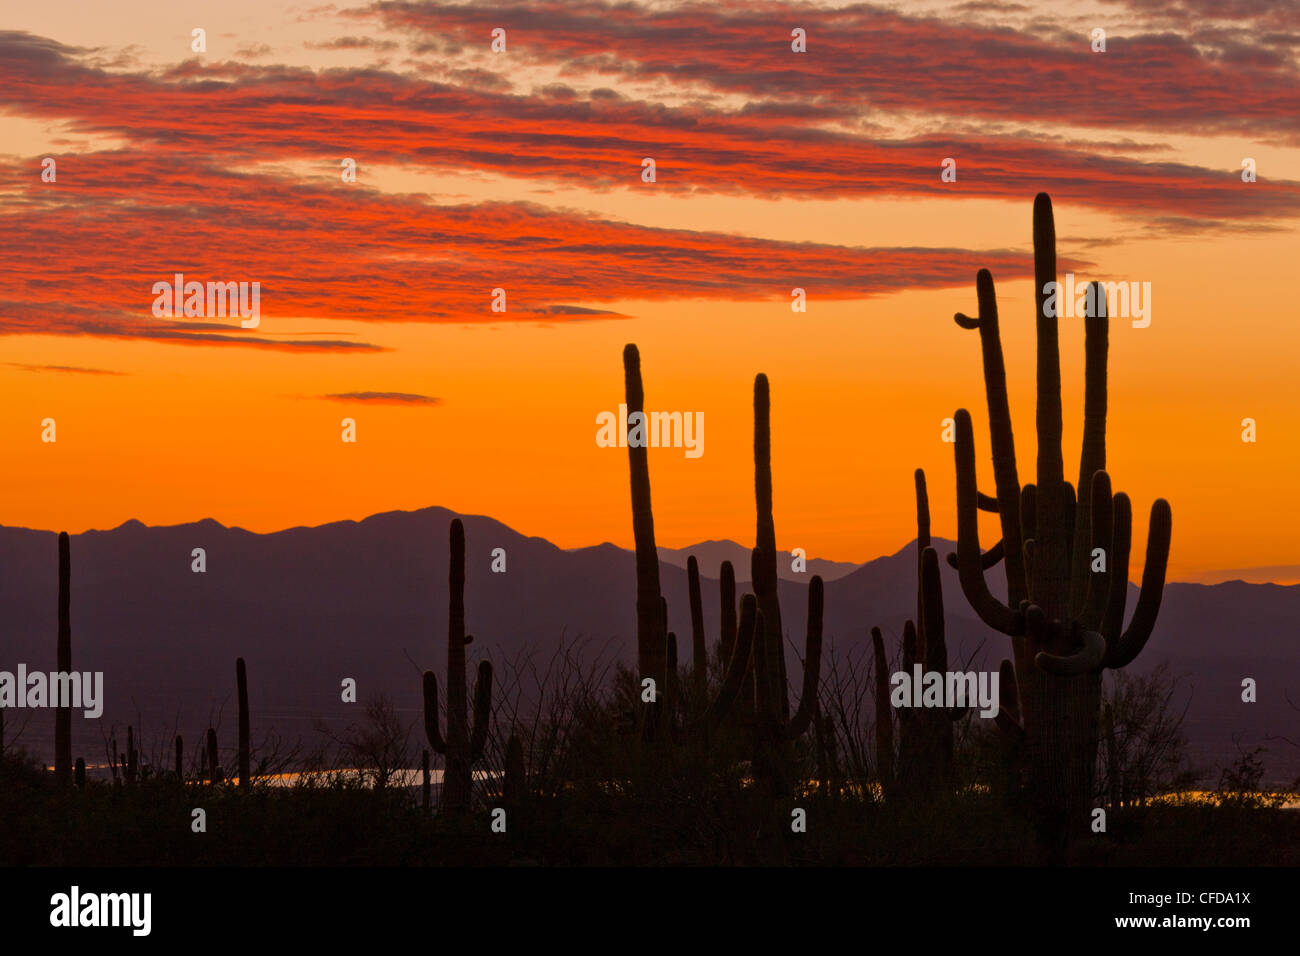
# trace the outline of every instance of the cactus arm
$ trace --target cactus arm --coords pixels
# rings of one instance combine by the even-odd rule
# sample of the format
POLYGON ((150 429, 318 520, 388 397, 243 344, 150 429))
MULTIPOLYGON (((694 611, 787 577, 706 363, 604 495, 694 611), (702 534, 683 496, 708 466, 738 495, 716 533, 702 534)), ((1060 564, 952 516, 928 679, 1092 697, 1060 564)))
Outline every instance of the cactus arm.
POLYGON ((808 616, 802 691, 798 708, 789 725, 789 737, 796 737, 804 733, 818 712, 820 671, 823 631, 824 588, 822 577, 815 574, 810 581, 808 591, 808 616))
POLYGON ((696 707, 702 707, 707 693, 707 650, 703 619, 702 600, 698 563, 693 555, 688 558, 688 581, 689 603, 692 631, 693 659, 692 682, 696 707))
POLYGON ((995 479, 996 508, 990 509, 981 505, 982 510, 996 510, 1001 516, 1002 533, 1010 558, 1005 566, 1009 606, 1016 607, 1027 595, 1025 574, 1020 562, 1022 536, 1018 508, 1020 485, 1017 469, 1004 361, 1000 339, 998 311, 993 277, 987 269, 980 269, 976 277, 976 284, 979 315, 976 325, 963 324, 965 328, 979 327, 995 479))
POLYGON ((440 755, 445 755, 447 750, 446 743, 439 729, 438 702, 438 685, 436 675, 431 671, 425 671, 423 675, 423 698, 424 720, 426 736, 431 748, 440 755))
POLYGON ((489 661, 480 661, 474 691, 473 716, 473 725, 470 740, 470 763, 477 762, 483 755, 491 713, 491 692, 493 672, 489 661))
POLYGON ((1037 484, 1048 500, 1042 504, 1050 504, 1059 485, 1064 482, 1063 461, 1061 452, 1062 418, 1058 314, 1048 314, 1046 286, 1057 279, 1054 220, 1051 201, 1046 193, 1039 193, 1035 199, 1033 213, 1033 240, 1035 264, 1035 283, 1037 343, 1037 401, 1036 420, 1037 442, 1037 484))
POLYGON ((1091 478, 1091 502, 1090 506, 1091 544, 1092 549, 1102 549, 1105 560, 1105 571, 1098 572, 1091 569, 1092 559, 1089 552, 1088 574, 1083 585, 1086 590, 1086 599, 1081 614, 1081 621, 1086 628, 1097 630, 1102 629, 1106 606, 1110 596, 1111 567, 1114 536, 1114 508, 1109 475, 1103 470, 1098 470, 1091 478))
POLYGON ((1075 623, 1064 625, 1056 621, 1048 621, 1042 609, 1032 604, 1026 614, 1027 628, 1039 643, 1047 644, 1064 628, 1068 626, 1082 646, 1070 653, 1062 655, 1041 651, 1034 656, 1035 664, 1044 672, 1058 676, 1081 674, 1100 669, 1107 650, 1105 638, 1099 633, 1079 626, 1075 623))
POLYGON ((1122 632, 1128 592, 1128 576, 1131 546, 1131 504, 1127 494, 1120 492, 1113 497, 1113 529, 1112 552, 1110 556, 1110 591, 1101 630, 1111 648, 1111 659, 1116 654, 1122 632))
POLYGON ((1093 485, 1096 473, 1106 468, 1106 442, 1108 335, 1109 320, 1107 315, 1104 285, 1093 282, 1092 289, 1097 306, 1095 314, 1085 317, 1085 401, 1083 433, 1078 484, 1079 499, 1074 528, 1075 546, 1070 590, 1073 610, 1076 615, 1083 613, 1087 604, 1090 576, 1090 546, 1107 547, 1109 543, 1089 546, 1089 533, 1093 528, 1090 509, 1097 499, 1094 494, 1091 499, 1084 492, 1093 485))
POLYGON ((924 664, 927 670, 947 671, 947 657, 942 589, 936 550, 931 547, 924 551, 922 557, 921 590, 922 615, 920 632, 924 634, 924 664))
MULTIPOLYGON (((1001 539, 981 555, 981 570, 987 570, 993 567, 1004 558, 1004 543, 1001 539)), ((946 557, 947 564, 956 570, 959 566, 956 553, 950 551, 946 557)))
POLYGON ((694 727, 700 729, 708 736, 712 736, 731 709, 743 686, 750 661, 755 637, 755 615, 756 603, 752 594, 746 594, 741 601, 739 629, 734 644, 734 650, 728 661, 726 672, 717 696, 709 705, 705 713, 694 727))
POLYGON ((1122 667, 1132 662, 1145 646, 1153 631, 1161 603, 1170 545, 1172 516, 1169 504, 1165 499, 1157 499, 1151 509, 1145 564, 1138 601, 1128 628, 1124 631, 1114 652, 1111 667, 1122 667))
POLYGON ((737 637, 736 594, 734 568, 730 561, 724 561, 721 566, 719 583, 721 604, 721 616, 720 659, 725 662, 732 660, 737 637))
MULTIPOLYGON (((981 554, 979 542, 974 442, 970 415, 964 408, 955 413, 956 434, 955 459, 957 479, 958 545, 957 553, 959 577, 964 594, 974 610, 987 625, 1003 633, 1014 636, 1022 632, 1023 624, 1016 613, 996 599, 990 591, 981 566, 981 554)), ((1006 552, 1009 561, 1012 549, 1008 548, 1006 552)), ((1004 542, 1011 540, 1004 535, 1004 542)))
POLYGON ((1035 538, 1037 534, 1037 486, 1031 483, 1024 486, 1021 491, 1019 506, 1020 510, 1022 531, 1025 541, 1035 538))

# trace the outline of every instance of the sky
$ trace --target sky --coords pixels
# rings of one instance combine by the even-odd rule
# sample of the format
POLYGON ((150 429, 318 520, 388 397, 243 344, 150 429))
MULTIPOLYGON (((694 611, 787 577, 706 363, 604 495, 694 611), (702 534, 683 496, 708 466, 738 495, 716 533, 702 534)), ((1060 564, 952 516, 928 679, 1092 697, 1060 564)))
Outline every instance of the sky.
MULTIPOLYGON (((1252 0, 1114 0, 1061 3, 662 3, 547 0, 514 3, 46 2, 4 3, 0 69, 0 524, 76 532, 124 523, 177 524, 207 518, 261 532, 436 505, 494 518, 565 547, 632 542, 626 450, 597 445, 597 416, 623 402, 622 346, 639 345, 648 409, 703 414, 703 455, 659 447, 649 453, 658 544, 753 538, 752 380, 770 377, 777 546, 839 561, 868 561, 915 538, 912 469, 927 470, 935 534, 955 538, 953 454, 942 423, 962 406, 973 412, 982 487, 993 490, 978 336, 953 324, 954 312, 975 312, 975 272, 995 275, 1022 481, 1032 480, 1035 393, 1031 215, 1036 192, 1053 197, 1061 273, 1150 287, 1149 324, 1111 319, 1108 471, 1134 502, 1135 578, 1152 500, 1167 497, 1174 515, 1171 579, 1300 581, 1300 514, 1292 492, 1300 467, 1300 300, 1288 286, 1300 261, 1300 6, 1252 0), (154 314, 154 284, 186 280, 260 283, 260 319, 154 314), (792 311, 792 289, 805 289, 806 312, 792 311)), ((1081 319, 1061 318, 1066 463, 1077 461, 1083 402, 1081 319)))

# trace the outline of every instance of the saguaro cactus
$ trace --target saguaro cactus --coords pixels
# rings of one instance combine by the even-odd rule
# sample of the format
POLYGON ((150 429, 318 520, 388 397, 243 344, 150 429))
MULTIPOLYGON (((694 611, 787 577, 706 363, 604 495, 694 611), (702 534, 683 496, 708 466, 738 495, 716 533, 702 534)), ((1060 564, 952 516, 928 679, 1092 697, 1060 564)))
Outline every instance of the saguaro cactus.
MULTIPOLYGON (((659 576, 659 559, 655 543, 648 463, 648 450, 645 443, 635 444, 629 440, 628 448, 636 561, 637 587, 636 609, 637 624, 638 671, 641 679, 653 679, 657 689, 662 689, 667 675, 665 641, 666 619, 662 618, 663 606, 659 576)), ((625 394, 629 431, 635 426, 634 416, 644 423, 644 395, 638 349, 633 343, 624 348, 625 394)))
MULTIPOLYGON (((928 494, 924 471, 918 468, 914 474, 917 521, 917 612, 915 624, 911 619, 904 624, 903 669, 911 677, 919 664, 922 672, 946 674, 948 666, 942 589, 937 551, 931 546, 928 494)), ((909 797, 940 792, 950 789, 953 780, 953 743, 952 722, 967 714, 968 708, 907 708, 899 711, 899 748, 894 780, 909 797)), ((877 672, 877 708, 881 695, 891 692, 885 674, 877 672)))
POLYGON ((83 758, 79 757, 76 760, 74 770, 74 785, 79 790, 84 790, 86 782, 86 766, 83 758))
POLYGON ((449 619, 447 654, 447 732, 445 739, 439 729, 437 677, 430 670, 423 674, 424 715, 426 735, 431 748, 445 758, 441 808, 450 812, 469 808, 472 791, 472 764, 481 758, 486 740, 491 708, 492 666, 487 660, 480 662, 474 693, 474 718, 472 730, 469 726, 467 712, 465 646, 474 639, 465 633, 464 591, 465 587, 465 537, 461 519, 453 519, 450 530, 449 619))
POLYGON ((755 700, 765 702, 772 709, 766 716, 762 714, 764 704, 758 704, 760 733, 763 726, 787 740, 801 735, 808 729, 818 710, 824 590, 821 578, 813 575, 808 588, 808 612, 802 692, 797 712, 791 718, 778 590, 771 468, 770 403, 769 383, 765 374, 759 373, 754 382, 754 439, 755 495, 757 518, 756 544, 751 554, 751 569, 754 591, 764 627, 755 634, 755 700))
POLYGON ((138 751, 135 745, 134 735, 132 726, 128 724, 127 733, 127 746, 125 780, 128 784, 135 782, 138 770, 138 751))
MULTIPOLYGON (((70 621, 70 552, 69 537, 66 532, 60 532, 58 539, 58 621, 57 644, 57 670, 66 675, 72 671, 70 621)), ((55 714, 55 775, 59 783, 66 785, 72 781, 73 763, 71 753, 71 723, 72 717, 71 700, 66 705, 58 707, 55 714)))
POLYGON ((240 776, 239 789, 248 789, 251 785, 250 746, 250 731, 246 668, 244 659, 240 656, 236 663, 237 688, 238 692, 238 771, 240 776))
POLYGON ((1085 319, 1085 398, 1078 498, 1063 469, 1057 298, 1054 220, 1049 196, 1039 193, 1034 204, 1035 287, 1037 339, 1037 483, 1021 486, 1017 472, 993 278, 987 269, 977 273, 978 317, 955 315, 957 325, 980 332, 1007 592, 1005 603, 992 595, 983 571, 992 563, 979 547, 974 439, 970 413, 960 408, 955 415, 958 534, 957 563, 964 596, 986 624, 1012 637, 1020 725, 1012 734, 1023 733, 1028 789, 1043 838, 1057 850, 1081 827, 1093 794, 1100 717, 1101 669, 1125 667, 1141 652, 1151 634, 1161 602, 1171 534, 1171 509, 1163 498, 1152 505, 1145 566, 1139 598, 1129 628, 1123 628, 1128 582, 1132 509, 1126 494, 1112 494, 1105 458, 1108 328, 1104 289, 1097 283, 1089 289, 1095 305, 1085 319))
POLYGON ((215 729, 211 727, 207 729, 206 740, 206 746, 209 780, 212 785, 221 784, 223 777, 222 769, 220 765, 218 743, 215 729))

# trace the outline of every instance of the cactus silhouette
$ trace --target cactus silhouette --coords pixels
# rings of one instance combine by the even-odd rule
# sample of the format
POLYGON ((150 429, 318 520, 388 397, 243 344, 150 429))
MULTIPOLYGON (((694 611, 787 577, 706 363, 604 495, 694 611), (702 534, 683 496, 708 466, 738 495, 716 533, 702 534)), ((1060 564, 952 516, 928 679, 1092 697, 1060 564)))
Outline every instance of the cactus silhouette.
POLYGON ((893 715, 890 700, 890 677, 883 635, 879 627, 872 627, 871 634, 873 649, 873 662, 877 777, 883 799, 888 800, 893 797, 896 772, 896 757, 894 747, 893 715))
MULTIPOLYGON (((58 620, 57 643, 57 670, 66 675, 72 671, 70 621, 70 552, 69 537, 66 532, 60 532, 58 539, 58 620)), ((59 783, 66 785, 71 782, 73 766, 71 751, 71 700, 65 705, 58 706, 55 715, 55 776, 59 783)))
POLYGON ((209 781, 213 785, 221 784, 223 777, 222 770, 220 766, 218 744, 215 729, 210 727, 207 731, 206 738, 206 747, 209 781))
MULTIPOLYGON (((641 680, 653 679, 657 690, 663 687, 667 674, 666 621, 659 581, 659 559, 655 545, 648 462, 648 449, 644 443, 634 443, 629 439, 628 446, 637 583, 636 602, 637 627, 638 671, 641 680)), ((633 416, 644 418, 644 398, 639 353, 635 344, 627 344, 623 354, 625 377, 625 402, 628 412, 629 432, 634 424, 633 416)))
POLYGON ((251 786, 250 747, 250 731, 246 667, 244 659, 240 656, 236 663, 238 702, 238 771, 240 776, 239 789, 247 789, 251 786))
MULTIPOLYGON (((953 736, 951 723, 968 713, 967 707, 941 708, 901 708, 898 712, 898 749, 896 761, 891 763, 892 754, 881 754, 885 738, 892 742, 889 706, 881 707, 882 700, 888 703, 891 689, 884 656, 883 639, 877 639, 878 629, 873 629, 873 643, 881 641, 876 657, 877 761, 886 771, 881 777, 882 787, 887 780, 909 799, 950 790, 953 783, 953 736)), ((923 672, 946 673, 948 667, 942 590, 937 552, 931 545, 928 494, 924 471, 918 468, 914 474, 917 522, 917 619, 905 621, 902 660, 904 672, 912 678, 918 664, 923 672)))
POLYGON ((74 785, 79 790, 84 790, 86 782, 86 767, 84 758, 78 757, 76 760, 74 770, 74 785))
POLYGON ((175 752, 175 772, 178 780, 184 782, 183 759, 183 741, 181 735, 177 735, 174 742, 175 752))
POLYGON ((1171 536, 1171 509, 1163 498, 1152 505, 1145 566, 1139 598, 1128 628, 1123 628, 1127 591, 1132 514, 1128 496, 1112 493, 1106 462, 1108 320, 1103 286, 1091 285, 1095 305, 1085 319, 1085 398, 1078 494, 1064 476, 1057 313, 1051 288, 1056 279, 1055 229, 1050 198, 1041 192, 1035 199, 1033 223, 1037 344, 1037 483, 1019 484, 993 280, 987 269, 977 273, 978 317, 954 316, 959 327, 980 331, 1001 542, 987 553, 980 553, 977 513, 983 498, 977 490, 973 430, 969 412, 961 408, 955 414, 958 538, 956 561, 964 596, 985 624, 1012 637, 1015 690, 1018 722, 1000 721, 1023 745, 1028 789, 1041 840, 1059 856, 1072 833, 1081 833, 1093 793, 1100 720, 1101 670, 1126 666, 1141 652, 1152 632, 1161 602, 1171 536), (984 571, 1001 559, 1008 584, 1005 603, 992 595, 984 571))
POLYGON ((791 717, 779 601, 771 472, 770 391, 767 376, 759 372, 754 381, 754 440, 755 496, 757 516, 756 545, 751 554, 751 572, 759 621, 754 637, 755 773, 784 790, 786 745, 807 731, 817 716, 821 658, 824 587, 821 577, 814 575, 808 585, 808 608, 802 692, 796 713, 791 717))
MULTIPOLYGON (((636 549, 638 676, 655 680, 656 700, 642 711, 642 740, 671 739, 681 697, 677 682, 677 636, 667 630, 667 606, 660 590, 658 553, 655 543, 646 445, 629 440, 633 526, 636 549), (657 724, 663 720, 668 732, 657 736, 657 724)), ((698 562, 694 556, 688 557, 688 583, 692 628, 692 697, 694 712, 685 723, 688 732, 709 741, 716 733, 744 689, 754 633, 735 621, 735 572, 728 561, 721 566, 722 617, 720 647, 724 663, 724 676, 716 694, 710 700, 707 681, 707 648, 702 613, 698 562)), ((633 414, 644 416, 644 398, 639 352, 633 343, 624 347, 625 390, 629 421, 634 427, 633 414)))
POLYGON ((424 717, 426 734, 431 748, 445 757, 441 808, 450 811, 468 810, 472 794, 472 764, 481 758, 486 740, 491 708, 492 666, 486 659, 480 663, 474 691, 474 720, 471 732, 467 715, 465 646, 473 640, 465 634, 464 592, 465 588, 465 537, 461 519, 453 519, 450 530, 449 619, 447 654, 447 733, 445 739, 439 729, 437 677, 430 670, 423 674, 424 717))

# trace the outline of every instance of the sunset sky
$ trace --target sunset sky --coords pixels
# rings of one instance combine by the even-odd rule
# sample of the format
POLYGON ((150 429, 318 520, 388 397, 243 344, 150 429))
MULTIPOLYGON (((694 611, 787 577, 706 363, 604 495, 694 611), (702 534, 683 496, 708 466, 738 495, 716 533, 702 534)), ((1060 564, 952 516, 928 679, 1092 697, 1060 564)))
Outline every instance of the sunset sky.
MULTIPOLYGON (((1300 386, 1300 243, 1300 5, 1256 0, 1139 0, 874 4, 539 2, 296 4, 259 0, 5 4, 0 45, 0 524, 76 532, 123 523, 174 524, 209 518, 261 532, 433 505, 488 516, 564 547, 632 542, 626 451, 596 446, 596 416, 623 401, 622 346, 639 345, 649 409, 704 413, 704 454, 650 450, 657 543, 675 548, 715 537, 753 543, 752 380, 759 370, 770 376, 777 545, 834 560, 867 561, 915 537, 911 470, 927 469, 936 534, 955 538, 953 455, 940 424, 960 406, 973 411, 983 490, 993 492, 978 336, 953 324, 954 311, 975 312, 975 271, 987 266, 996 278, 1022 481, 1032 481, 1034 401, 1031 209, 1037 191, 1052 195, 1062 274, 1152 284, 1150 327, 1111 322, 1109 473, 1134 502, 1135 577, 1153 498, 1173 504, 1172 580, 1300 580, 1300 386), (152 285, 181 272, 190 280, 261 282, 261 325, 245 330, 236 318, 154 318, 152 285), (791 312, 792 288, 807 289, 807 313, 791 312), (343 418, 356 419, 357 443, 341 441, 343 418), (1242 419, 1257 421, 1258 441, 1242 442, 1242 419), (343 158, 356 159, 356 183, 341 181, 343 158), (642 158, 656 160, 656 183, 642 182, 642 158), (496 287, 506 289, 507 312, 489 310, 496 287), (807 53, 791 51, 793 29, 806 30, 807 53), (206 52, 191 52, 192 29, 206 30, 206 52), (55 158, 57 181, 41 181, 43 158, 55 158), (45 418, 56 419, 57 443, 41 441, 45 418), (1258 182, 1242 182, 1244 158, 1255 160, 1258 182), (957 182, 939 178, 947 157, 956 159, 957 182), (1093 29, 1106 30, 1106 52, 1092 52, 1093 29), (506 30, 506 51, 491 50, 493 29, 506 30)), ((1082 403, 1082 321, 1062 318, 1066 458, 1077 469, 1082 403)))

